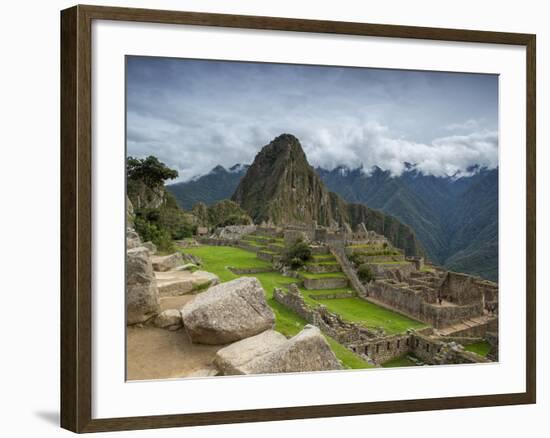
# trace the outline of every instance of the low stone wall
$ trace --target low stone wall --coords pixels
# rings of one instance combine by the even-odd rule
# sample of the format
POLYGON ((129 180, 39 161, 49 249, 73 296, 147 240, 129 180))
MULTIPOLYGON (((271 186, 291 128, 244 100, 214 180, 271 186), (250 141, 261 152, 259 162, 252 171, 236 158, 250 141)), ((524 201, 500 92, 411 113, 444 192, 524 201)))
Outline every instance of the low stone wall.
POLYGON ((483 306, 482 302, 461 306, 441 306, 428 302, 422 290, 415 290, 403 283, 396 284, 383 280, 377 280, 369 285, 368 290, 368 295, 373 298, 389 306, 414 318, 431 325, 436 328, 441 328, 449 326, 464 320, 483 315, 483 306))
POLYGON ((263 251, 259 251, 256 253, 256 257, 261 260, 269 262, 273 262, 274 261, 278 258, 280 258, 281 257, 277 254, 275 254, 263 251))
POLYGON ((336 299, 357 297, 356 296, 358 295, 353 291, 349 291, 345 292, 333 293, 324 294, 320 294, 310 295, 310 297, 316 300, 336 299))
POLYGON ((312 273, 324 273, 341 272, 342 270, 341 266, 337 263, 334 263, 330 264, 310 264, 305 266, 305 270, 312 273))
POLYGON ((368 342, 357 343, 351 345, 351 349, 358 354, 366 356, 377 364, 381 364, 390 360, 395 359, 411 352, 410 342, 411 334, 404 334, 378 338, 372 340, 368 342))
POLYGON ((219 246, 237 246, 237 242, 233 241, 220 239, 211 237, 196 237, 196 239, 199 243, 204 245, 219 246))
POLYGON ((452 342, 443 342, 435 338, 431 338, 418 333, 414 333, 411 338, 411 352, 417 357, 426 363, 432 365, 455 364, 486 363, 490 362, 490 360, 471 352, 464 350, 462 346, 452 342))
POLYGON ((349 286, 347 278, 317 278, 313 279, 303 278, 303 283, 305 288, 309 290, 326 289, 330 289, 343 288, 349 286))
POLYGON ((237 275, 245 275, 263 273, 274 272, 274 270, 272 267, 268 267, 246 268, 240 268, 228 267, 228 269, 232 272, 237 275))
POLYGON ((245 242, 247 241, 241 240, 237 245, 237 247, 245 250, 257 253, 261 248, 252 244, 245 242))
POLYGON ((273 296, 275 300, 295 313, 310 323, 318 327, 326 334, 345 346, 355 343, 368 340, 377 336, 376 333, 360 325, 343 321, 339 315, 330 312, 324 306, 320 305, 315 307, 307 305, 295 285, 291 285, 289 291, 287 292, 277 288, 273 290, 273 296))
POLYGON ((277 253, 281 253, 283 252, 285 248, 281 246, 272 243, 267 245, 267 249, 270 251, 277 253))
POLYGON ((412 273, 416 271, 415 265, 412 263, 403 261, 402 263, 390 263, 386 264, 382 263, 364 263, 369 266, 377 278, 383 278, 392 279, 398 281, 403 281, 408 279, 412 273))
POLYGON ((268 237, 276 237, 278 238, 283 237, 283 229, 279 227, 257 226, 256 229, 255 234, 268 237))
POLYGON ((330 253, 329 248, 326 246, 314 245, 310 245, 310 248, 313 255, 325 255, 330 253))

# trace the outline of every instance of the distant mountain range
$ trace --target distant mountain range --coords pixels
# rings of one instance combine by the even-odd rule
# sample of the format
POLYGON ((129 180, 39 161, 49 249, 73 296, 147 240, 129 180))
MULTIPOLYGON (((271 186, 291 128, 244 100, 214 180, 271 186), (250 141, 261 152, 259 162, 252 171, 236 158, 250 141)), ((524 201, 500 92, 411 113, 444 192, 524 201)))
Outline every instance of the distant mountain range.
MULTIPOLYGON (((330 170, 320 168, 314 169, 328 190, 336 193, 348 203, 365 204, 372 208, 393 216, 412 228, 425 249, 430 260, 451 270, 474 274, 494 281, 498 280, 498 169, 472 168, 467 177, 438 177, 422 174, 410 166, 399 177, 392 177, 389 172, 376 167, 367 172, 360 168, 354 169, 340 167, 330 170)), ((166 186, 184 208, 189 210, 199 201, 209 205, 223 199, 230 199, 250 167, 238 164, 228 169, 218 165, 208 173, 188 181, 166 186)), ((268 190, 276 181, 276 177, 261 190, 268 190)), ((249 188, 254 181, 250 176, 249 188)), ((236 202, 244 200, 237 196, 236 202)), ((254 219, 254 212, 248 212, 254 219)), ((255 206, 261 210, 261 205, 255 206)))
POLYGON ((471 169, 471 175, 459 178, 425 175, 411 168, 397 177, 392 177, 390 173, 379 168, 374 168, 367 174, 361 169, 349 169, 342 166, 332 170, 316 169, 329 189, 338 193, 349 202, 362 202, 372 207, 393 215, 413 228, 417 236, 424 246, 431 260, 452 270, 470 273, 495 281, 498 279, 498 169, 471 169))

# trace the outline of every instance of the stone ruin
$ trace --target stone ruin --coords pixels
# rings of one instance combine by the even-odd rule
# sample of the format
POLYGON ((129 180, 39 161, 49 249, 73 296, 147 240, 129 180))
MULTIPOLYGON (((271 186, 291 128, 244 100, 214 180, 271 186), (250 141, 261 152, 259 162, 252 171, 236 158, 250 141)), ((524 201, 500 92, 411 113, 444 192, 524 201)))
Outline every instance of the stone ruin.
POLYGON ((425 323, 433 327, 432 331, 412 332, 402 335, 390 336, 343 320, 339 315, 330 312, 323 306, 308 306, 296 286, 291 286, 288 292, 275 289, 273 298, 350 349, 373 363, 379 363, 409 353, 414 354, 426 363, 467 363, 486 360, 481 357, 463 350, 459 344, 476 340, 489 340, 493 348, 488 357, 492 360, 498 360, 498 286, 494 283, 464 274, 449 272, 432 265, 426 265, 423 257, 405 257, 402 251, 393 248, 385 237, 368 230, 362 223, 353 231, 347 227, 320 227, 314 223, 310 226, 300 224, 277 227, 272 225, 224 227, 208 238, 204 243, 236 246, 254 250, 243 238, 250 233, 273 238, 283 238, 286 246, 300 239, 310 243, 314 249, 323 249, 335 256, 356 294, 361 298, 425 323), (361 282, 348 258, 353 252, 353 247, 372 246, 391 250, 391 255, 372 256, 371 265, 375 272, 375 280, 367 284, 361 282), (455 346, 453 339, 459 339, 455 346))

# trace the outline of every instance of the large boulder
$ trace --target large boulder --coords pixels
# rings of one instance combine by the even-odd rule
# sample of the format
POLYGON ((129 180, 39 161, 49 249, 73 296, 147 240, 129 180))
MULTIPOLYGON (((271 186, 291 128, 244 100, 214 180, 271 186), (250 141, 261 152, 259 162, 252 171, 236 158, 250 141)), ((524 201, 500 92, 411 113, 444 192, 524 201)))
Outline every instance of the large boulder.
POLYGON ((282 334, 273 330, 267 330, 257 335, 241 340, 219 350, 216 355, 214 363, 222 375, 228 375, 247 374, 247 365, 263 355, 271 353, 279 347, 288 342, 287 338, 282 334))
POLYGON ((267 331, 259 335, 237 342, 218 351, 214 362, 222 374, 228 375, 284 373, 289 372, 304 372, 334 370, 341 370, 342 366, 318 328, 307 324, 302 331, 292 338, 288 340, 282 335, 272 331, 267 331))
POLYGON ((217 345, 229 343, 253 336, 273 327, 275 320, 273 312, 266 302, 263 288, 257 279, 252 277, 242 277, 231 281, 214 286, 199 295, 190 303, 184 306, 181 310, 184 327, 192 342, 196 343, 217 345))
POLYGON ((163 272, 171 270, 182 264, 183 260, 181 253, 177 252, 172 254, 164 256, 152 256, 152 263, 154 271, 163 272))
POLYGON ((126 261, 126 308, 127 324, 134 324, 146 321, 159 312, 159 297, 156 282, 148 249, 144 247, 138 247, 127 250, 126 261))

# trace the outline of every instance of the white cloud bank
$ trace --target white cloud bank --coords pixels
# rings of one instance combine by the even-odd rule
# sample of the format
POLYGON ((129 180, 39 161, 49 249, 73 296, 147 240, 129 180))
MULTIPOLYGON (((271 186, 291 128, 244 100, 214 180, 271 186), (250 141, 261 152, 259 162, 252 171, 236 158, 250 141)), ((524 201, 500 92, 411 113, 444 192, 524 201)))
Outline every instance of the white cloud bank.
POLYGON ((377 166, 398 176, 405 168, 405 163, 411 163, 424 173, 438 176, 464 174, 473 166, 493 168, 498 165, 498 77, 486 75, 315 67, 246 63, 130 58, 128 65, 127 149, 129 155, 138 156, 153 155, 179 171, 181 181, 206 173, 217 165, 229 167, 237 163, 251 163, 260 148, 282 133, 291 133, 299 139, 311 164, 329 169, 343 165, 352 168, 377 166))

